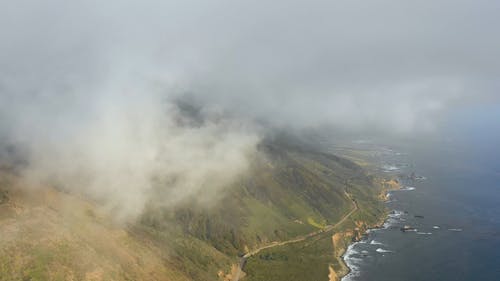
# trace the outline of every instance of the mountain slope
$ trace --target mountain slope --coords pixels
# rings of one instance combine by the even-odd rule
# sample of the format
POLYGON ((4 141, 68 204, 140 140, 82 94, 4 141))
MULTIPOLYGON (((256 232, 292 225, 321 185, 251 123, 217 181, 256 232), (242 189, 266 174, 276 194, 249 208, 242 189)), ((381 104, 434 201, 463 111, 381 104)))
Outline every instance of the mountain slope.
MULTIPOLYGON (((270 143, 259 146, 261 157, 255 160, 251 173, 221 195, 219 204, 208 207, 191 204, 187 207, 164 211, 163 215, 158 221, 158 216, 151 213, 145 215, 143 227, 150 229, 158 229, 158 224, 175 225, 181 228, 184 234, 207 243, 232 260, 234 268, 238 262, 235 257, 263 245, 292 238, 316 231, 327 225, 334 224, 352 209, 352 199, 345 194, 349 193, 357 201, 360 208, 345 225, 345 229, 358 227, 355 223, 372 224, 377 222, 384 211, 384 207, 377 198, 381 191, 380 186, 374 182, 374 178, 365 174, 361 168, 350 161, 335 156, 283 145, 270 143)), ((328 262, 321 265, 328 272, 328 262)))
POLYGON ((105 215, 100 213, 95 204, 78 197, 63 193, 52 188, 44 187, 28 191, 11 185, 17 179, 3 174, 1 188, 5 199, 0 206, 0 280, 190 280, 187 276, 173 265, 174 261, 151 245, 140 240, 120 225, 114 225, 105 215))
MULTIPOLYGON (((177 206, 161 207, 148 206, 139 220, 126 226, 116 224, 99 210, 97 203, 47 187, 31 191, 16 187, 18 179, 9 172, 2 172, 0 211, 0 280, 196 280, 203 281, 229 279, 239 263, 238 256, 251 250, 276 241, 282 241, 318 230, 325 226, 334 224, 352 209, 352 200, 347 194, 351 195, 361 208, 345 224, 345 228, 354 229, 359 222, 374 223, 384 210, 377 198, 380 189, 371 176, 367 176, 359 166, 342 158, 280 143, 267 142, 260 145, 258 154, 252 162, 251 171, 231 186, 222 189, 215 202, 200 204, 197 198, 177 206)), ((302 265, 307 267, 310 262, 316 262, 326 280, 329 266, 335 262, 333 251, 320 261, 312 259, 302 265)), ((250 266, 248 280, 267 273, 261 266, 250 266)), ((323 244, 331 244, 331 238, 326 237, 323 244)))

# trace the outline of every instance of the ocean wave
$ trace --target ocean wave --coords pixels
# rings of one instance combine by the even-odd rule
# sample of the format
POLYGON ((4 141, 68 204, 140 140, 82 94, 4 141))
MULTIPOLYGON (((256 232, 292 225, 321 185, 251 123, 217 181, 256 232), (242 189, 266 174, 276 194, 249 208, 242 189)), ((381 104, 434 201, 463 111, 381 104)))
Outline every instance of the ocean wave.
POLYGON ((344 261, 349 262, 359 262, 363 260, 362 258, 350 256, 351 257, 346 257, 345 256, 344 261))
POLYGON ((464 231, 460 228, 452 228, 447 230, 451 231, 458 232, 464 231))
POLYGON ((382 228, 386 229, 400 222, 405 220, 401 217, 405 215, 406 214, 402 211, 398 210, 392 210, 388 215, 388 216, 383 225, 382 224, 382 228))
POLYGON ((349 245, 346 251, 342 257, 346 264, 350 270, 350 272, 340 280, 345 281, 352 281, 356 276, 357 278, 360 274, 360 267, 359 263, 363 260, 354 256, 359 254, 359 252, 358 251, 354 249, 359 242, 357 242, 350 245, 349 245))
POLYGON ((382 226, 383 229, 387 229, 393 226, 398 224, 400 220, 401 219, 388 218, 384 223, 382 226))
POLYGON ((387 192, 385 199, 385 203, 389 203, 397 201, 397 199, 396 201, 393 197, 393 193, 391 192, 387 192))
POLYGON ((389 218, 398 218, 402 217, 405 213, 403 211, 397 210, 392 210, 388 215, 389 218))
POLYGON ((353 244, 348 247, 344 256, 349 257, 353 255, 359 254, 359 252, 353 248, 356 243, 359 243, 357 242, 353 244))
POLYGON ((433 233, 429 232, 417 232, 417 234, 422 235, 430 235, 433 233))
POLYGON ((378 248, 377 247, 376 252, 383 253, 393 253, 393 251, 387 250, 382 248, 378 248))
POLYGON ((350 272, 340 280, 343 281, 354 281, 356 277, 360 276, 360 273, 358 269, 356 269, 350 268, 350 272))
POLYGON ((433 229, 440 229, 440 227, 438 226, 433 226, 433 229))
POLYGON ((383 165, 382 168, 385 172, 391 172, 400 170, 400 168, 396 166, 392 165, 383 165))
POLYGON ((371 240, 370 244, 373 245, 384 245, 384 244, 375 240, 371 240))
POLYGON ((411 191, 415 190, 415 187, 407 186, 402 187, 400 190, 403 191, 411 191))

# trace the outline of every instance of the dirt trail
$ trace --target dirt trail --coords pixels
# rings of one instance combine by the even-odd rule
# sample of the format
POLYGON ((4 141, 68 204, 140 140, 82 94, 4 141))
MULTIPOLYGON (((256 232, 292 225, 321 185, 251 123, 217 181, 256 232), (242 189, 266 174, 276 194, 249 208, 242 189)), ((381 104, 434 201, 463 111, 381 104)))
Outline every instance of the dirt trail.
POLYGON ((343 223, 355 212, 358 210, 358 205, 355 199, 353 199, 349 193, 345 192, 345 195, 352 201, 353 205, 353 209, 341 218, 338 222, 333 225, 329 225, 324 228, 320 230, 296 237, 292 239, 280 242, 273 242, 270 244, 260 247, 249 252, 243 255, 240 259, 238 270, 231 281, 239 281, 240 273, 245 265, 247 259, 265 249, 276 247, 298 242, 303 241, 308 238, 316 236, 322 233, 329 232, 343 223))

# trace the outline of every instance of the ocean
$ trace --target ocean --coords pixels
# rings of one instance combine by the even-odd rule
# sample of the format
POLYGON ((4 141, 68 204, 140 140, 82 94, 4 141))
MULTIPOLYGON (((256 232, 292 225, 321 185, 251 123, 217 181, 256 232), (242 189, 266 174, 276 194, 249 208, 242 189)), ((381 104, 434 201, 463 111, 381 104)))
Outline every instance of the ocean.
POLYGON ((500 109, 493 106, 489 108, 467 109, 454 115, 440 134, 440 138, 424 141, 410 141, 389 145, 380 158, 380 169, 390 175, 399 176, 404 187, 402 190, 390 192, 390 200, 386 203, 391 212, 384 228, 370 231, 365 239, 350 246, 343 258, 352 270, 342 281, 418 281, 431 280, 448 281, 467 280, 496 281, 500 280, 500 109), (426 178, 414 180, 404 177, 412 173, 426 178), (413 231, 402 232, 400 228, 406 225, 416 229, 413 231))

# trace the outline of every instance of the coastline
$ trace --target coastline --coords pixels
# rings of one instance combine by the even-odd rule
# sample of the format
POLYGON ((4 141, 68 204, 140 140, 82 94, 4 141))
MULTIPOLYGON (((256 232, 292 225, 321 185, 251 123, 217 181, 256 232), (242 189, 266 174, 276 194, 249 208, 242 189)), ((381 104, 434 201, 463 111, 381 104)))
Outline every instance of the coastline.
MULTIPOLYGON (((330 281, 340 281, 352 271, 344 257, 350 246, 357 242, 361 241, 369 230, 383 227, 384 223, 388 219, 389 212, 387 208, 383 203, 389 199, 388 193, 392 190, 400 189, 400 185, 397 180, 379 177, 375 177, 372 181, 373 192, 370 197, 370 201, 366 201, 367 205, 360 208, 357 201, 346 191, 346 196, 352 201, 353 209, 334 225, 330 225, 325 229, 320 230, 288 240, 277 243, 268 244, 248 252, 243 256, 238 265, 236 265, 237 272, 230 271, 229 279, 234 281, 239 279, 248 258, 257 254, 262 250, 284 245, 298 243, 314 236, 323 237, 325 248, 328 244, 332 246, 330 258, 326 261, 327 265, 326 272, 330 281), (328 239, 325 242, 324 238, 328 239)), ((325 277, 318 276, 318 280, 325 277)))
MULTIPOLYGON (((335 251, 335 257, 338 261, 341 269, 334 270, 332 266, 329 267, 330 274, 329 275, 329 281, 342 281, 353 270, 348 265, 345 259, 345 254, 350 247, 361 240, 371 230, 382 228, 388 218, 389 212, 387 208, 375 223, 368 225, 362 228, 358 227, 353 230, 337 233, 332 236, 333 243, 335 250, 339 245, 339 252, 335 251), (344 236, 344 239, 350 240, 350 242, 339 244, 334 237, 337 235, 344 236)), ((398 179, 391 179, 387 180, 381 180, 382 189, 379 198, 381 202, 387 202, 389 199, 389 192, 395 190, 401 189, 401 185, 398 179)))

